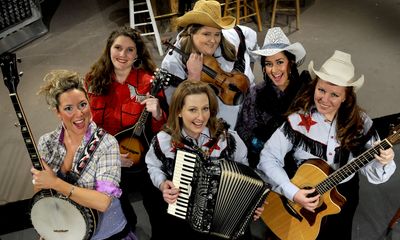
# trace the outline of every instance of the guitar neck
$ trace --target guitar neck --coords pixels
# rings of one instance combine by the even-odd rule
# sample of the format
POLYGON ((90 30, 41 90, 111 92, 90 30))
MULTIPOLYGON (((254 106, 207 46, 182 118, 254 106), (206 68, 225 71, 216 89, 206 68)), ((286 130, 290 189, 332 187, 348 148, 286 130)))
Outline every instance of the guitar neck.
POLYGON ((27 122, 25 115, 21 106, 20 101, 17 94, 16 93, 13 93, 9 94, 18 119, 21 130, 22 135, 29 154, 30 158, 35 169, 39 170, 43 170, 43 166, 41 164, 40 160, 40 156, 36 145, 30 128, 27 122))
POLYGON ((374 159, 374 154, 379 155, 379 149, 387 149, 392 147, 392 144, 386 139, 380 142, 380 143, 366 151, 356 158, 355 160, 348 163, 337 170, 333 173, 327 178, 316 186, 317 193, 322 194, 328 191, 336 186, 341 182, 352 174, 356 172, 374 159))

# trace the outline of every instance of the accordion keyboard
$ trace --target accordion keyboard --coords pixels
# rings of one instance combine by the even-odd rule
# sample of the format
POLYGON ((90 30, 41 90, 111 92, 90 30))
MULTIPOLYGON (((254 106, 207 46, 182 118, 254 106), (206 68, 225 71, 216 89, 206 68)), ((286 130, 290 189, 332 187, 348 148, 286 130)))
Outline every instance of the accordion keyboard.
POLYGON ((175 164, 174 173, 172 181, 175 187, 179 188, 180 192, 177 200, 174 204, 169 204, 168 209, 168 213, 175 216, 180 218, 185 219, 189 202, 189 198, 191 193, 191 183, 193 176, 197 155, 188 152, 177 150, 175 164))

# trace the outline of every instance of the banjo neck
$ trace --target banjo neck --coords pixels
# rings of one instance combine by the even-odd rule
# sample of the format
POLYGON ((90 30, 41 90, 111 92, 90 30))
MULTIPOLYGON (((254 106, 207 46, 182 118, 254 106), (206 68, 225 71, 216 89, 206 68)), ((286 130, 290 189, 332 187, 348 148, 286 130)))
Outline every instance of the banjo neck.
POLYGON ((40 170, 44 170, 40 160, 40 156, 36 145, 33 136, 32 132, 29 126, 21 104, 17 92, 17 87, 20 80, 19 78, 22 73, 18 73, 17 66, 17 61, 15 53, 8 53, 6 52, 0 56, 0 64, 3 76, 4 82, 9 91, 9 95, 11 99, 12 103, 18 119, 21 132, 31 160, 33 165, 35 169, 40 170))
POLYGON ((10 97, 12 101, 14 109, 16 113, 18 119, 21 132, 29 155, 34 168, 38 170, 43 170, 43 167, 40 160, 40 156, 36 145, 33 136, 32 132, 26 119, 25 113, 24 113, 17 93, 10 93, 10 97))

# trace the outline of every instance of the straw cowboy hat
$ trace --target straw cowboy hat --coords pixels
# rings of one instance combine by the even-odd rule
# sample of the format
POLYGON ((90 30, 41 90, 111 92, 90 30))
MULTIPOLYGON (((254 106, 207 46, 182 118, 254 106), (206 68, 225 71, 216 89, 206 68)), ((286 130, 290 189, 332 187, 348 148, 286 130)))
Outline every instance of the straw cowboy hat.
POLYGON ((339 86, 347 87, 351 86, 354 87, 354 92, 360 89, 364 82, 364 76, 362 75, 357 79, 355 79, 355 71, 354 66, 351 61, 351 55, 347 53, 341 51, 335 50, 334 54, 328 59, 324 63, 321 67, 319 71, 315 70, 314 67, 313 61, 310 62, 308 69, 312 78, 314 78, 317 76, 321 79, 329 82, 339 86))
POLYGON ((264 43, 262 48, 252 52, 259 55, 268 57, 276 54, 283 51, 287 51, 295 55, 296 59, 296 63, 300 64, 304 58, 306 54, 305 50, 301 43, 298 42, 291 44, 289 40, 280 27, 275 27, 269 29, 265 37, 264 43))
POLYGON ((219 1, 214 1, 198 0, 195 4, 193 9, 177 19, 176 22, 177 26, 181 27, 185 27, 191 24, 198 24, 219 29, 226 29, 233 28, 236 22, 236 18, 231 16, 221 17, 221 7, 219 1))

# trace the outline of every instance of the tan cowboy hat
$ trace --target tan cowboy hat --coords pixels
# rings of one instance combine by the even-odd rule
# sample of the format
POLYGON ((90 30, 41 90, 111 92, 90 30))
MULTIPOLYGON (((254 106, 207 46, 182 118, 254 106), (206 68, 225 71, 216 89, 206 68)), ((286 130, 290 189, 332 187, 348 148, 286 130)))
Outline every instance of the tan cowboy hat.
POLYGON ((339 86, 349 87, 350 86, 354 87, 354 91, 358 91, 362 86, 364 82, 364 76, 362 75, 357 79, 355 79, 355 70, 353 65, 351 61, 351 55, 347 53, 337 50, 335 50, 334 54, 328 59, 324 63, 321 67, 319 71, 315 70, 313 65, 313 61, 310 62, 308 69, 312 78, 318 77, 323 80, 339 86))
POLYGON ((280 27, 275 27, 269 29, 265 37, 264 43, 262 48, 258 50, 252 52, 258 55, 269 57, 275 55, 275 54, 283 51, 287 51, 295 55, 296 59, 296 63, 301 63, 305 56, 306 52, 302 44, 298 42, 291 44, 289 40, 280 27))
POLYGON ((195 4, 193 9, 177 19, 176 22, 177 26, 181 27, 185 27, 191 24, 198 24, 219 29, 226 29, 233 28, 236 22, 236 18, 231 16, 221 17, 221 6, 218 1, 214 1, 198 0, 195 4))

